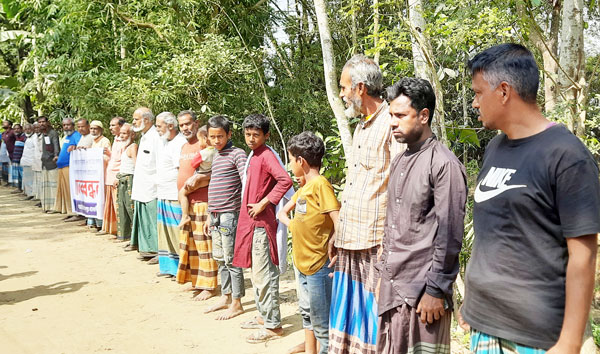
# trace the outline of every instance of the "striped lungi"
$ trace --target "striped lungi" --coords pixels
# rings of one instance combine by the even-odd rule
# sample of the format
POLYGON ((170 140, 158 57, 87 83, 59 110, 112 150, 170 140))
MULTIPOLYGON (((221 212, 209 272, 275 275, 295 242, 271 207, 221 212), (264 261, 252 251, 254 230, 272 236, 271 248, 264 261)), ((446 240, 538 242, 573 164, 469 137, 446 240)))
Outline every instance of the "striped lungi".
POLYGON ((149 202, 144 202, 134 201, 134 207, 133 222, 131 238, 131 246, 137 246, 139 252, 148 253, 157 253, 158 249, 157 218, 157 200, 155 199, 149 202))
POLYGON ((64 214, 71 214, 72 212, 69 177, 69 166, 58 169, 57 189, 56 198, 54 210, 64 214))
POLYGON ((133 175, 131 174, 118 174, 117 177, 119 181, 117 193, 117 200, 118 204, 117 211, 118 216, 117 218, 118 232, 117 237, 121 240, 127 240, 131 238, 132 225, 134 210, 134 204, 131 198, 133 175))
POLYGON ((53 209, 55 204, 56 195, 57 189, 57 183, 58 173, 57 169, 48 170, 46 169, 42 169, 41 192, 40 199, 42 207, 44 211, 53 209))
POLYGON ((420 315, 416 313, 416 309, 407 304, 403 304, 382 314, 379 321, 377 345, 377 353, 384 354, 407 353, 423 353, 450 354, 450 328, 452 316, 452 311, 448 309, 441 318, 431 324, 421 322, 420 315))
POLYGON ((191 218, 191 222, 187 224, 180 234, 180 251, 179 268, 177 274, 177 282, 183 284, 190 281, 195 289, 209 290, 213 290, 217 288, 218 263, 212 258, 212 237, 204 235, 203 229, 208 217, 208 207, 207 203, 194 203, 190 205, 189 214, 191 218))
POLYGON ((160 199, 157 204, 158 220, 157 218, 158 236, 158 248, 159 270, 160 274, 169 274, 175 276, 177 275, 179 260, 179 238, 181 231, 178 226, 181 219, 182 212, 181 207, 178 201, 164 200, 160 199))
POLYGON ((524 345, 518 344, 512 341, 489 335, 471 328, 470 339, 470 349, 471 353, 480 354, 543 354, 547 351, 543 349, 529 347, 524 345))
POLYGON ((34 175, 31 166, 23 166, 23 189, 24 193, 28 196, 33 196, 33 189, 34 175))
POLYGON ((109 234, 116 235, 118 230, 117 225, 117 189, 112 185, 105 185, 105 198, 103 220, 103 225, 102 230, 109 234))
POLYGON ((11 162, 10 164, 9 171, 9 183, 14 187, 16 187, 20 189, 22 188, 22 175, 23 171, 21 165, 20 167, 20 163, 11 162))
POLYGON ((39 199, 41 198, 42 190, 42 171, 33 171, 34 175, 33 190, 35 199, 39 199))
POLYGON ((354 250, 338 249, 338 258, 335 268, 332 291, 332 298, 330 312, 329 353, 339 354, 344 353, 369 354, 376 353, 376 345, 378 322, 377 302, 374 294, 377 282, 375 265, 377 260, 377 247, 364 250, 354 250))

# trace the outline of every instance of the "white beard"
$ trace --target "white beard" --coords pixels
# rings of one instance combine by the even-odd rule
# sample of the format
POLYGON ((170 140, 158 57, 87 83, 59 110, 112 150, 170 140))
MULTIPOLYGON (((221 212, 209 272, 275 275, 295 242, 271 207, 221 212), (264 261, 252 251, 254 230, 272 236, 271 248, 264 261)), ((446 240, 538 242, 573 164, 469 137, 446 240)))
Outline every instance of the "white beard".
POLYGON ((347 118, 353 118, 357 117, 361 114, 361 110, 362 102, 359 97, 359 99, 358 100, 354 100, 350 99, 344 101, 350 103, 350 106, 346 108, 344 112, 347 118))
POLYGON ((145 127, 145 123, 143 120, 142 123, 140 126, 141 127, 135 127, 133 126, 132 128, 134 132, 139 132, 144 130, 146 126, 145 127))

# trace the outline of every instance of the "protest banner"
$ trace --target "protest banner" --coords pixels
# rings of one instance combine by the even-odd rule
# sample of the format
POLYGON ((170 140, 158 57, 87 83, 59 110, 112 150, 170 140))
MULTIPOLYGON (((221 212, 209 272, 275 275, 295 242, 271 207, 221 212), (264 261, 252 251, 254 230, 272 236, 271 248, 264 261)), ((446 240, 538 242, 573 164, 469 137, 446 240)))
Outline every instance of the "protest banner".
POLYGON ((70 155, 69 172, 71 195, 72 210, 77 213, 86 217, 99 219, 103 219, 104 197, 104 171, 103 148, 90 148, 88 149, 79 149, 72 151, 70 155))

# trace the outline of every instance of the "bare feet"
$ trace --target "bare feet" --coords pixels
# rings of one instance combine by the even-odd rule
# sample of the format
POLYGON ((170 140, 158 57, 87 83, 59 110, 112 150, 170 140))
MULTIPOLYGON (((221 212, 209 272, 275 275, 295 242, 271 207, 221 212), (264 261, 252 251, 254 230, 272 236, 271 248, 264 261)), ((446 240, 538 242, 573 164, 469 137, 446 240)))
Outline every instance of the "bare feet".
POLYGON ((186 224, 188 224, 191 220, 191 219, 189 215, 183 215, 181 220, 178 226, 179 228, 183 230, 186 224))
POLYGON ((210 307, 204 311, 204 313, 208 313, 213 312, 224 309, 227 309, 231 303, 231 296, 229 295, 223 295, 216 304, 210 307))
POLYGON ((301 353, 305 352, 305 343, 303 342, 289 349, 286 353, 286 354, 290 354, 301 353))
POLYGON ((215 291, 206 290, 202 290, 201 292, 194 297, 194 301, 204 301, 213 297, 214 295, 215 297, 215 291))
POLYGON ((228 320, 244 313, 244 310, 241 303, 240 299, 233 299, 226 312, 216 317, 216 320, 228 320))

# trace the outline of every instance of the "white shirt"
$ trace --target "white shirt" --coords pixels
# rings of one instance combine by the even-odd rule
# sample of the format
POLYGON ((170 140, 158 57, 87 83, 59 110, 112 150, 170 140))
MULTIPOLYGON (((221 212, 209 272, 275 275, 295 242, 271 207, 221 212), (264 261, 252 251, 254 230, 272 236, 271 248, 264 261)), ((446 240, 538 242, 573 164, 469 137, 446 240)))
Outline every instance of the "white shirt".
POLYGON ((82 135, 77 145, 77 147, 87 148, 91 148, 93 143, 94 143, 94 138, 91 134, 84 135, 82 135))
POLYGON ((42 163, 41 161, 43 145, 43 134, 35 134, 30 138, 35 141, 34 142, 34 157, 32 166, 32 170, 35 171, 41 172, 42 170, 42 163))
POLYGON ((140 140, 134 172, 131 199, 137 201, 145 203, 157 199, 157 154, 164 146, 163 142, 154 126, 153 126, 143 135, 140 140))
POLYGON ((163 148, 159 152, 157 156, 157 198, 167 200, 176 201, 178 197, 177 181, 178 175, 179 162, 182 146, 188 141, 180 132, 176 137, 166 143, 163 148))
POLYGON ((21 160, 20 161, 21 166, 32 166, 33 164, 34 156, 35 142, 36 138, 37 138, 35 134, 30 135, 32 136, 27 137, 27 140, 25 141, 24 148, 21 160))

